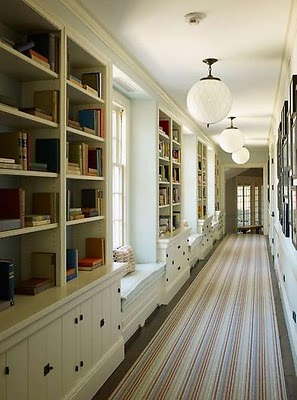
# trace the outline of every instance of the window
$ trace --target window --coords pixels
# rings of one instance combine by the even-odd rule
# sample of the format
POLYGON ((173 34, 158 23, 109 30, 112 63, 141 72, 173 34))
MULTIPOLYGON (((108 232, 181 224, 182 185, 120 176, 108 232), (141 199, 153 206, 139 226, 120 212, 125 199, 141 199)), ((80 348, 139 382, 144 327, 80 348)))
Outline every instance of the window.
POLYGON ((239 227, 257 224, 258 225, 261 224, 261 186, 254 184, 241 184, 237 186, 237 226, 239 227))
POLYGON ((112 169, 113 177, 112 200, 113 214, 112 218, 113 226, 113 248, 123 245, 125 240, 125 187, 124 180, 125 182, 126 148, 126 123, 125 112, 122 107, 114 104, 112 115, 112 169))

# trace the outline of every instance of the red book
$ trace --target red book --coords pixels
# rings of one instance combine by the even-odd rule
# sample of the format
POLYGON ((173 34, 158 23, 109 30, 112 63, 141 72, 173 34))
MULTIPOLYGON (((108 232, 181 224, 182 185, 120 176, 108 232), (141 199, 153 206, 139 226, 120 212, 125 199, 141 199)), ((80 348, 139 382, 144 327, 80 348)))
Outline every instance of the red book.
POLYGON ((43 61, 48 63, 49 62, 48 58, 47 58, 39 53, 32 49, 29 49, 24 52, 25 55, 31 57, 29 56, 34 56, 38 58, 43 61))
POLYGON ((0 188, 0 219, 21 219, 21 227, 25 226, 24 225, 24 213, 25 207, 24 190, 19 188, 0 188))
POLYGON ((79 259, 78 264, 80 266, 89 266, 102 265, 102 259, 98 258, 91 258, 87 257, 85 258, 79 259))
POLYGON ((163 129, 164 133, 166 133, 169 137, 169 120, 159 120, 159 126, 163 129))

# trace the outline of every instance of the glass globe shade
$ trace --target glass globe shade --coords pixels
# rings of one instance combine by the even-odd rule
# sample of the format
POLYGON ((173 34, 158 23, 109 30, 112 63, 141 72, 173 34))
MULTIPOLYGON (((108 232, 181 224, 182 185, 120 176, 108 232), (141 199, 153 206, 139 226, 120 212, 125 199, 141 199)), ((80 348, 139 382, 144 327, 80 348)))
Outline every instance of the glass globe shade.
POLYGON ((244 147, 242 147, 239 151, 232 153, 232 155, 231 156, 233 161, 238 164, 244 164, 249 160, 250 156, 250 154, 248 149, 244 147))
POLYGON ((192 86, 187 95, 187 106, 190 113, 197 121, 207 124, 211 124, 219 122, 227 116, 232 106, 232 98, 231 93, 227 86, 220 80, 211 78, 204 78, 192 86))
POLYGON ((220 143, 219 141, 220 146, 225 152, 230 153, 234 153, 241 149, 244 145, 244 134, 237 128, 231 127, 226 129, 221 133, 220 138, 220 143))

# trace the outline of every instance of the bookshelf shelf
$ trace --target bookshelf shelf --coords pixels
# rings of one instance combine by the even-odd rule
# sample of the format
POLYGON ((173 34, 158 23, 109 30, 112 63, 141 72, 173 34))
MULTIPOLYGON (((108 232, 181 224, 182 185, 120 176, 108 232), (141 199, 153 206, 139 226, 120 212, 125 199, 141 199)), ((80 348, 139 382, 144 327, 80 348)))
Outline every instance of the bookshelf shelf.
POLYGON ((67 81, 67 89, 68 97, 72 103, 77 105, 84 104, 91 104, 98 103, 98 105, 103 104, 104 104, 104 100, 101 98, 86 91, 86 89, 80 87, 74 83, 68 80, 67 81))
POLYGON ((68 138, 73 141, 77 141, 82 140, 90 142, 93 142, 104 143, 104 138, 99 137, 95 135, 73 128, 69 127, 67 127, 66 130, 67 130, 68 138))
POLYGON ((59 174, 57 173, 46 172, 36 171, 15 170, 11 169, 1 169, 0 167, 0 175, 7 175, 25 177, 33 177, 52 178, 58 178, 59 174))
POLYGON ((100 221, 104 220, 104 216, 95 216, 97 217, 93 217, 78 219, 79 220, 66 221, 66 226, 70 226, 83 224, 87 223, 100 221))
POLYGON ((166 181, 159 181, 159 184, 162 185, 170 185, 170 182, 166 181))
POLYGON ((40 80, 57 79, 59 74, 45 67, 4 43, 0 41, 0 56, 1 62, 0 69, 1 73, 24 82, 34 80, 40 80))
POLYGON ((170 161, 170 159, 168 158, 163 157, 159 157, 159 162, 164 163, 169 163, 170 161))
POLYGON ((28 227, 17 229, 6 231, 0 232, 0 238, 6 238, 15 236, 24 235, 30 234, 43 231, 50 230, 58 228, 58 224, 56 223, 52 223, 54 224, 40 225, 42 226, 32 227, 28 227))
POLYGON ((57 128, 58 124, 40 117, 35 116, 18 110, 17 108, 6 105, 7 104, 0 103, 0 124, 6 126, 18 129, 22 129, 45 128, 57 128))
POLYGON ((159 205, 160 210, 161 209, 165 209, 170 207, 170 204, 166 204, 164 205, 159 205))
POLYGON ((94 176, 83 175, 67 174, 66 178, 68 179, 75 180, 92 181, 104 181, 104 177, 94 176))

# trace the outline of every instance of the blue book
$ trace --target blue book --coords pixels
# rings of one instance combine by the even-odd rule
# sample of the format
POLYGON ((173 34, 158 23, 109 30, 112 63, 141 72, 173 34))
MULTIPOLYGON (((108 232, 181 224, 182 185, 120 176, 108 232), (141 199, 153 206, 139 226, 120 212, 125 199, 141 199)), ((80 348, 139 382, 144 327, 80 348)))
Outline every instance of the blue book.
POLYGON ((97 129, 97 122, 96 124, 97 114, 97 110, 91 109, 84 109, 79 111, 79 117, 78 115, 80 125, 94 130, 97 132, 96 127, 97 129))
POLYGON ((12 306, 14 303, 14 265, 12 261, 13 260, 5 259, 0 259, 0 300, 9 301, 12 306))
POLYGON ((78 266, 78 249, 72 249, 68 248, 70 249, 66 249, 66 267, 67 269, 74 268, 77 270, 78 266))

